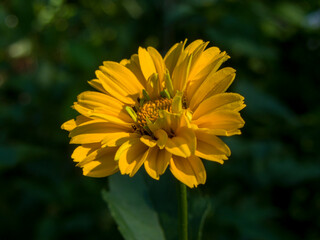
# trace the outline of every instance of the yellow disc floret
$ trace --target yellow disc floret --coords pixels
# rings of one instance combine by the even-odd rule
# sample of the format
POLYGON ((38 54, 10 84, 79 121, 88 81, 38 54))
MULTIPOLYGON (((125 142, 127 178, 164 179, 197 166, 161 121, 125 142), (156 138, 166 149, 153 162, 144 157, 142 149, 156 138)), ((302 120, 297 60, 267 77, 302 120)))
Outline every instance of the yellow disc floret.
POLYGON ((159 99, 145 102, 143 106, 136 112, 137 117, 136 128, 142 132, 144 131, 144 128, 147 124, 147 119, 148 119, 152 122, 156 121, 159 116, 159 110, 166 110, 169 112, 171 112, 172 99, 162 98, 159 99))

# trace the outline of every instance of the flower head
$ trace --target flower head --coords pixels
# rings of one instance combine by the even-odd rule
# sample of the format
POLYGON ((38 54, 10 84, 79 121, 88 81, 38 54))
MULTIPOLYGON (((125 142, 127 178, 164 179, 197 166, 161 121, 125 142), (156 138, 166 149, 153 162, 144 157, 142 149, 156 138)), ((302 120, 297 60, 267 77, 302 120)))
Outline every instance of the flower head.
POLYGON ((154 47, 139 48, 138 53, 131 56, 130 60, 124 59, 119 63, 107 61, 96 72, 96 78, 88 83, 98 91, 87 91, 80 94, 72 107, 80 114, 76 119, 70 120, 63 124, 62 128, 69 131, 72 144, 81 144, 73 152, 72 157, 83 170, 84 175, 94 177, 103 177, 108 176, 120 170, 122 174, 134 175, 143 165, 146 171, 152 178, 157 179, 164 173, 169 166, 171 172, 176 178, 190 187, 195 187, 199 184, 204 184, 206 180, 206 171, 201 159, 223 163, 230 155, 230 148, 217 136, 229 136, 241 133, 239 129, 245 124, 239 113, 245 106, 242 95, 225 92, 235 78, 235 70, 228 67, 218 70, 222 63, 230 57, 216 47, 206 48, 208 43, 198 39, 185 47, 186 41, 175 44, 163 58, 154 47))

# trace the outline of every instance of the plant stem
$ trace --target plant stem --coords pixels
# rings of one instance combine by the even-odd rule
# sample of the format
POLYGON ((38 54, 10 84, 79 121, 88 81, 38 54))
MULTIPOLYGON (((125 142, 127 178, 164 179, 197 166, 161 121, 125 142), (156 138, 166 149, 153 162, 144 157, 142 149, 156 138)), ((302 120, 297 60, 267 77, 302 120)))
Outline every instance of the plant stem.
POLYGON ((178 185, 178 207, 179 221, 178 228, 179 236, 179 240, 188 240, 188 215, 187 196, 187 192, 186 185, 182 183, 179 180, 178 185))

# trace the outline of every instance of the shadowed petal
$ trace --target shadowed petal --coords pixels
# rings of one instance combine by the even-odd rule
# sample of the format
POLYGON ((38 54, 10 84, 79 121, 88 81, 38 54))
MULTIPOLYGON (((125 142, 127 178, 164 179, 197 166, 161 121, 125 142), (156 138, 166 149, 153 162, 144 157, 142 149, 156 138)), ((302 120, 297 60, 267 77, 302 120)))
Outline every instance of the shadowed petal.
POLYGON ((235 70, 231 68, 224 68, 212 74, 211 74, 205 79, 201 85, 196 91, 192 98, 191 98, 189 106, 191 110, 193 110, 205 99, 215 94, 221 93, 226 91, 233 81, 235 77, 235 70))
POLYGON ((77 166, 79 166, 83 168, 83 175, 93 177, 103 177, 108 176, 113 174, 119 170, 118 166, 118 162, 114 160, 114 156, 116 152, 117 148, 101 148, 95 151, 94 151, 87 156, 83 161, 79 162, 77 166))
POLYGON ((163 86, 163 80, 166 68, 164 61, 162 57, 158 51, 155 48, 149 47, 147 49, 154 63, 154 65, 159 76, 160 85, 163 86))
POLYGON ((173 156, 170 161, 170 169, 172 173, 177 179, 191 188, 196 187, 200 184, 204 184, 206 180, 206 172, 203 164, 200 158, 194 155, 187 158, 177 157, 179 156, 173 156))
POLYGON ((121 174, 129 174, 130 177, 134 176, 135 174, 144 162, 145 161, 149 151, 149 147, 142 143, 139 138, 134 138, 136 139, 131 139, 123 144, 121 146, 118 150, 115 157, 116 160, 119 159, 119 168, 121 172, 121 174))
POLYGON ((239 111, 245 107, 245 105, 243 102, 244 98, 240 95, 236 93, 221 93, 212 96, 208 98, 199 104, 199 105, 195 110, 193 114, 192 119, 195 120, 199 118, 204 115, 209 114, 215 111, 223 110, 234 111, 236 112, 239 111))
POLYGON ((77 127, 70 132, 69 137, 71 137, 71 139, 70 143, 75 144, 83 144, 96 143, 100 142, 106 137, 108 133, 112 133, 114 128, 123 129, 123 131, 131 131, 129 127, 129 129, 125 127, 112 123, 104 122, 96 122, 90 123, 91 122, 84 124, 77 127))
POLYGON ((241 117, 239 113, 237 112, 225 110, 220 110, 202 116, 195 120, 191 122, 195 124, 200 128, 219 129, 223 129, 227 131, 233 131, 238 130, 238 129, 243 127, 245 122, 244 121, 241 117))
POLYGON ((142 72, 139 60, 138 54, 133 54, 130 59, 131 60, 124 59, 119 63, 123 65, 132 71, 134 75, 135 75, 142 85, 142 86, 146 87, 146 80, 142 72))
POLYGON ((158 180, 160 175, 162 175, 165 171, 169 163, 172 154, 168 152, 165 150, 160 150, 159 148, 155 147, 151 149, 150 150, 147 159, 144 163, 145 170, 146 170, 149 175, 153 178, 158 180))
POLYGON ((184 42, 177 43, 172 47, 169 50, 166 54, 164 59, 165 63, 166 66, 170 73, 172 73, 182 52, 184 47, 186 43, 186 39, 184 42))
POLYGON ((205 131, 201 131, 201 129, 200 129, 195 130, 195 131, 197 139, 197 144, 196 155, 207 160, 216 161, 223 164, 223 160, 228 160, 227 156, 230 156, 231 152, 229 148, 223 141, 213 134, 208 133, 210 132, 205 131))
POLYGON ((166 150, 174 155, 180 156, 183 157, 188 157, 195 153, 196 145, 196 138, 194 133, 193 130, 186 127, 185 127, 178 129, 180 130, 176 132, 176 136, 171 138, 168 138, 167 141, 165 148, 166 150))
POLYGON ((85 144, 77 147, 73 152, 71 156, 74 162, 80 162, 86 158, 89 154, 101 147, 102 146, 98 143, 93 143, 95 144, 85 144))

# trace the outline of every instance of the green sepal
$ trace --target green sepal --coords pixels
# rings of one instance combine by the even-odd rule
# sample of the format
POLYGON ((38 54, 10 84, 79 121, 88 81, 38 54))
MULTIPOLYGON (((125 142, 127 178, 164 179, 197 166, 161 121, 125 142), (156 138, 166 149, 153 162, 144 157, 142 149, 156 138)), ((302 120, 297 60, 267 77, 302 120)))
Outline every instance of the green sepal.
POLYGON ((147 126, 149 125, 145 125, 144 127, 143 125, 143 129, 151 136, 153 136, 153 134, 149 127, 147 126))
POLYGON ((160 92, 160 95, 164 98, 171 99, 170 95, 167 89, 164 89, 164 90, 160 92))
POLYGON ((146 101, 150 101, 151 99, 149 95, 145 89, 142 90, 142 91, 144 98, 142 98, 146 101))
POLYGON ((139 104, 141 108, 143 106, 145 102, 145 98, 144 97, 140 99, 139 104))
POLYGON ((129 106, 125 106, 125 109, 130 116, 134 121, 135 122, 137 122, 137 115, 135 111, 129 106))

